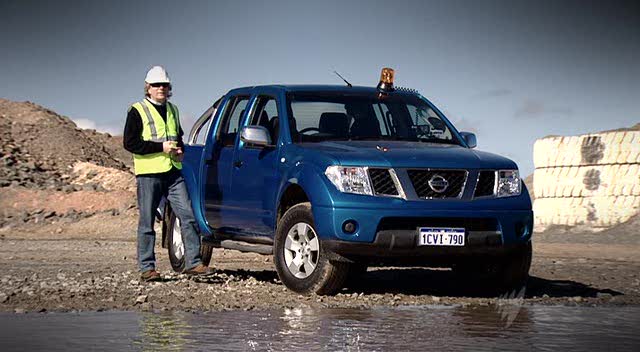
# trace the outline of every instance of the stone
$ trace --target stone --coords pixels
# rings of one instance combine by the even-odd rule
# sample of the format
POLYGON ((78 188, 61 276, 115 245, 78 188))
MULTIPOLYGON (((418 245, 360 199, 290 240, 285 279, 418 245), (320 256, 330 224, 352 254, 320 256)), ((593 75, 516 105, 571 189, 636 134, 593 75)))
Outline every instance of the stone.
POLYGON ((597 294, 597 298, 605 299, 609 299, 613 297, 612 294, 608 293, 598 292, 597 294))
POLYGON ((432 296, 431 299, 433 302, 440 302, 440 297, 434 296, 432 296))
POLYGON ((8 295, 4 293, 0 293, 0 303, 4 303, 8 301, 9 300, 9 296, 8 295))
POLYGON ((136 304, 141 304, 147 302, 148 296, 149 295, 141 295, 137 297, 135 301, 136 304))
POLYGON ((14 308, 14 313, 18 314, 22 314, 26 313, 26 310, 22 308, 16 308, 15 310, 14 308))

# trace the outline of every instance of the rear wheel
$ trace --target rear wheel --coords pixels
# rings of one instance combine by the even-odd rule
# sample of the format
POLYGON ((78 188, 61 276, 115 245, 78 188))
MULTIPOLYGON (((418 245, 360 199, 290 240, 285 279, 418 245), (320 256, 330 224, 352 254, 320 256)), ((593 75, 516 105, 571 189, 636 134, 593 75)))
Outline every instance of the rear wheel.
MULTIPOLYGON (((168 250, 169 260, 173 270, 177 272, 182 272, 185 268, 185 259, 184 261, 185 248, 181 232, 180 221, 172 210, 169 216, 169 223, 167 229, 167 240, 168 244, 167 248, 168 250)), ((202 263, 207 266, 209 265, 212 255, 213 247, 207 244, 201 242, 200 252, 202 263)))
POLYGON ((278 223, 274 246, 274 263, 280 279, 287 288, 300 293, 333 294, 341 288, 346 280, 349 268, 348 263, 329 261, 323 249, 322 242, 317 235, 311 210, 311 204, 307 202, 293 206, 284 214, 278 223))

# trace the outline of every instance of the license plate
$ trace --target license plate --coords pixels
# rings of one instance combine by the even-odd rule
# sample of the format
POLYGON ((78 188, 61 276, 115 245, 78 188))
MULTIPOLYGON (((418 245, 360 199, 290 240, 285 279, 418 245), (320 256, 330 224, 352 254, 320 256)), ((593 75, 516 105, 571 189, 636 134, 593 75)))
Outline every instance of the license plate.
POLYGON ((419 230, 418 246, 464 246, 465 242, 465 228, 433 228, 421 227, 419 230))

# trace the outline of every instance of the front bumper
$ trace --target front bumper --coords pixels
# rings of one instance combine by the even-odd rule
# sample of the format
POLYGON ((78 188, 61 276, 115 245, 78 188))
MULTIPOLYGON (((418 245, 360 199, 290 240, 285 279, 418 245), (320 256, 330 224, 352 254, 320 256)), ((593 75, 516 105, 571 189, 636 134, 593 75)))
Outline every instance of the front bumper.
POLYGON ((528 242, 506 245, 502 243, 501 234, 497 232, 470 232, 466 234, 465 246, 458 247, 430 246, 417 246, 417 235, 410 231, 390 232, 380 232, 373 243, 364 243, 335 240, 323 240, 322 246, 332 260, 351 262, 363 262, 371 264, 402 265, 408 265, 423 266, 427 265, 440 266, 449 266, 466 262, 486 262, 488 258, 498 258, 524 250, 528 242))
POLYGON ((383 209, 368 209, 313 207, 316 229, 323 242, 325 248, 338 256, 349 258, 408 258, 412 257, 418 261, 429 258, 437 262, 439 257, 445 262, 451 259, 479 256, 497 256, 506 254, 525 245, 530 241, 533 228, 533 212, 529 210, 428 210, 403 209, 398 207, 383 209), (444 247, 418 246, 418 227, 448 227, 465 228, 465 247, 444 247), (347 221, 357 222, 356 232, 351 235, 343 230, 343 224, 347 221))

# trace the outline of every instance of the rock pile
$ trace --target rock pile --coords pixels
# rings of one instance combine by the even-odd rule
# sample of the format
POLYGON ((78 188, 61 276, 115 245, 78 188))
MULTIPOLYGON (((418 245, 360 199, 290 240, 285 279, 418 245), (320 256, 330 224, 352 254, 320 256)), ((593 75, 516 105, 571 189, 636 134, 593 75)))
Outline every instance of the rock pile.
POLYGON ((46 224, 57 223, 72 222, 95 215, 95 212, 79 211, 73 209, 67 212, 61 213, 54 211, 46 210, 41 208, 34 211, 24 210, 16 214, 11 212, 6 212, 0 216, 0 228, 20 224, 46 224))
POLYGON ((131 171, 132 162, 131 155, 122 148, 122 137, 113 137, 108 134, 79 128, 68 118, 30 102, 19 103, 0 99, 0 193, 0 230, 23 225, 43 225, 78 221, 99 213, 127 211, 129 204, 135 204, 135 178, 131 171))
POLYGON ((73 167, 73 183, 77 185, 82 185, 85 187, 91 187, 95 190, 104 190, 111 191, 116 190, 135 191, 135 177, 129 172, 124 171, 112 168, 105 167, 86 162, 77 162, 73 167))
POLYGON ((0 187, 24 186, 29 188, 62 190, 62 186, 71 184, 71 170, 78 161, 87 162, 100 166, 128 172, 131 161, 130 155, 121 147, 122 140, 93 130, 84 130, 79 128, 68 118, 30 102, 19 103, 0 99, 0 187))

